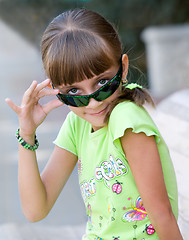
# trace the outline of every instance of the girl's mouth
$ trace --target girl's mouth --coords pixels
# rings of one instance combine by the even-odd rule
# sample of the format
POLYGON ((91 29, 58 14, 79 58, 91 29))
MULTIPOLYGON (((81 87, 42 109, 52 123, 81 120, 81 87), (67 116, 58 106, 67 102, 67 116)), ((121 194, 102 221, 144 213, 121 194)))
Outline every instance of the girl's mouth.
POLYGON ((90 115, 94 116, 98 116, 103 114, 107 111, 108 107, 105 108, 99 112, 95 113, 90 113, 90 115))

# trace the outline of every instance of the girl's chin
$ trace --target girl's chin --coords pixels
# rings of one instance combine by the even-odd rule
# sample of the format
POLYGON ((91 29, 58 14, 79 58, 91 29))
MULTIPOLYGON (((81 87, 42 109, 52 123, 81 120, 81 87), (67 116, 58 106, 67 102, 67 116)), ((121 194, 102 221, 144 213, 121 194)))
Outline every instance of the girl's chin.
POLYGON ((104 116, 106 117, 102 119, 104 120, 96 122, 90 121, 88 122, 91 123, 93 130, 96 131, 106 126, 108 122, 108 117, 104 116))

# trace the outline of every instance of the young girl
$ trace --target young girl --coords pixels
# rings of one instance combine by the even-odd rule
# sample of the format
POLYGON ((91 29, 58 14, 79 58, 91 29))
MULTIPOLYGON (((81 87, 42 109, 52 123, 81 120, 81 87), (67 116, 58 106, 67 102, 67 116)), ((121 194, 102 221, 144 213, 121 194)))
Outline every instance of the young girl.
POLYGON ((178 240, 182 239, 176 220, 178 215, 177 200, 177 188, 175 175, 171 159, 166 145, 154 123, 142 105, 146 102, 153 102, 145 89, 136 84, 127 84, 128 58, 126 54, 122 54, 122 49, 120 40, 113 26, 97 13, 83 9, 76 9, 62 14, 55 18, 48 26, 42 39, 41 51, 45 70, 49 79, 38 84, 35 80, 24 94, 21 106, 17 106, 10 99, 6 100, 9 106, 17 113, 19 120, 19 129, 16 134, 19 141, 19 185, 21 202, 24 214, 32 222, 41 220, 49 213, 75 166, 78 162, 79 179, 81 191, 86 207, 88 218, 86 233, 82 239, 93 240, 101 239, 106 240, 145 240, 151 239, 172 240, 178 240), (49 112, 64 104, 68 105, 71 111, 68 115, 55 141, 55 147, 47 165, 40 176, 35 151, 39 145, 35 135, 37 127, 42 123, 49 112), (58 99, 49 102, 43 106, 39 104, 39 99, 48 95, 57 95, 58 99), (50 83, 53 89, 47 88, 50 83))

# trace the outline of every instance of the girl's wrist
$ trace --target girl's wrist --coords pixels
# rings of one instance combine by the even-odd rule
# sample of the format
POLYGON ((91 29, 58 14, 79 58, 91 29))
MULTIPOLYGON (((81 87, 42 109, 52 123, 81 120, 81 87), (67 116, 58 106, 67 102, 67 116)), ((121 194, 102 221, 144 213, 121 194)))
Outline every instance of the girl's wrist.
POLYGON ((24 141, 31 145, 34 145, 35 143, 35 132, 30 134, 25 132, 25 131, 20 128, 18 129, 19 133, 19 135, 22 139, 26 140, 24 141))
POLYGON ((34 151, 38 148, 39 144, 38 140, 37 139, 35 134, 34 139, 32 136, 32 139, 28 138, 27 137, 27 141, 25 136, 25 140, 21 135, 20 137, 20 130, 19 128, 16 132, 16 138, 17 138, 19 143, 21 144, 23 148, 33 151, 34 151))

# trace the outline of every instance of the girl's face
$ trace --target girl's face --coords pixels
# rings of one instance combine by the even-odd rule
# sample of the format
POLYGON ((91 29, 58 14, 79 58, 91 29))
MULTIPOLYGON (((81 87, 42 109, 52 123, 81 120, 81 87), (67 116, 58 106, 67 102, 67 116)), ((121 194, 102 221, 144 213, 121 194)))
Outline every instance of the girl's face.
MULTIPOLYGON (((77 115, 87 121, 91 124, 94 131, 96 131, 101 128, 105 126, 107 123, 105 120, 107 115, 109 112, 113 103, 117 98, 121 90, 121 87, 117 87, 119 88, 109 97, 102 101, 97 101, 93 98, 91 98, 88 105, 83 107, 76 107, 68 106, 70 109, 72 111, 77 115)), ((77 82, 71 85, 63 85, 59 87, 60 91, 63 94, 76 95, 87 95, 91 94, 96 91, 114 77, 118 71, 119 67, 120 66, 113 66, 103 73, 90 79, 86 79, 80 82, 77 82)), ((123 60, 122 62, 123 68, 123 73, 122 77, 124 77, 127 70, 127 69, 123 60)))

